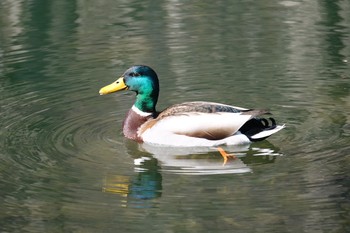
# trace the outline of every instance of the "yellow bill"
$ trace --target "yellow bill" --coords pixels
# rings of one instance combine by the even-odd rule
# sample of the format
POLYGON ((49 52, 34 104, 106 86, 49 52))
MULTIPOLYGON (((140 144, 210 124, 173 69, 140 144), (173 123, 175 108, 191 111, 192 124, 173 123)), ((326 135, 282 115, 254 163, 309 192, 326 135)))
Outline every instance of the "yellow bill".
POLYGON ((124 78, 122 77, 120 77, 120 78, 111 84, 104 87, 100 89, 99 94, 102 95, 108 94, 122 90, 128 89, 124 82, 124 78))

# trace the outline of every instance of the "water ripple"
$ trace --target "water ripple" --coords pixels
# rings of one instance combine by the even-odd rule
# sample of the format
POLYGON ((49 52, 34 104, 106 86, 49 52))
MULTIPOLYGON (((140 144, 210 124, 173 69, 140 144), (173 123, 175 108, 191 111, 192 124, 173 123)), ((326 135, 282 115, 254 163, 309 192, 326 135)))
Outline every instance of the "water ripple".
POLYGON ((73 156, 77 156, 77 153, 85 153, 86 156, 90 156, 87 148, 91 149, 92 146, 104 148, 111 147, 112 142, 111 138, 115 136, 117 130, 111 126, 115 125, 115 117, 107 115, 102 117, 94 108, 89 108, 82 105, 78 107, 77 102, 95 101, 96 96, 84 97, 60 98, 52 98, 51 94, 43 95, 36 91, 32 91, 22 95, 20 98, 13 95, 6 96, 2 101, 2 110, 0 114, 2 118, 2 130, 0 134, 4 156, 0 159, 5 163, 26 169, 36 169, 41 166, 49 166, 61 159, 73 156))

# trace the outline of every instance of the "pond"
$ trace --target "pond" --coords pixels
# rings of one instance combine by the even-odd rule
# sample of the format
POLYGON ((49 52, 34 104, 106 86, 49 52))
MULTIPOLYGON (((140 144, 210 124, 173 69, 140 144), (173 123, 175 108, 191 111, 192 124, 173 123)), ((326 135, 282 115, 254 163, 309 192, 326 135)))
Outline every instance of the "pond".
POLYGON ((2 0, 0 7, 0 232, 350 232, 350 22, 348 1, 226 1, 222 0, 215 3, 198 1, 88 1, 2 0), (161 90, 157 108, 161 110, 173 104, 188 101, 211 101, 249 108, 269 108, 277 122, 287 127, 264 141, 244 146, 233 146, 224 148, 238 157, 224 165, 221 155, 213 148, 165 148, 136 143, 124 138, 121 132, 123 119, 135 99, 134 93, 124 92, 103 96, 97 94, 100 88, 114 81, 128 68, 135 64, 147 64, 155 69, 160 79, 161 90))

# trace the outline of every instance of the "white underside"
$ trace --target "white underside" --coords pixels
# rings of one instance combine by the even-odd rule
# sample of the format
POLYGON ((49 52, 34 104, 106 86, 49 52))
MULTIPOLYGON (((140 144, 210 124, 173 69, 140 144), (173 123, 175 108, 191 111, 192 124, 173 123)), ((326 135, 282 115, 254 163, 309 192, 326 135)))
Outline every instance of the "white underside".
POLYGON ((182 147, 208 147, 224 145, 238 145, 247 144, 251 141, 244 135, 238 132, 232 136, 219 140, 210 140, 203 138, 199 138, 186 136, 173 133, 159 131, 157 135, 154 135, 151 130, 147 130, 142 136, 144 142, 151 144, 167 146, 182 147))
POLYGON ((219 131, 224 131, 231 132, 228 134, 233 134, 245 123, 253 116, 249 115, 243 115, 240 113, 228 113, 224 112, 222 113, 210 113, 212 114, 204 113, 187 113, 182 115, 170 116, 163 119, 157 122, 158 123, 148 130, 157 132, 162 131, 172 132, 180 134, 187 134, 193 132, 199 132, 206 131, 204 132, 219 131))
MULTIPOLYGON (((239 131, 232 135, 226 138, 219 140, 210 140, 203 138, 199 138, 183 135, 172 133, 173 132, 158 130, 160 131, 150 130, 146 130, 142 136, 144 142, 149 144, 165 146, 182 147, 210 147, 224 145, 242 145, 252 143, 246 135, 240 133, 239 131)), ((253 139, 265 138, 279 131, 285 127, 285 125, 279 125, 273 129, 264 131, 252 136, 252 140, 253 139)))

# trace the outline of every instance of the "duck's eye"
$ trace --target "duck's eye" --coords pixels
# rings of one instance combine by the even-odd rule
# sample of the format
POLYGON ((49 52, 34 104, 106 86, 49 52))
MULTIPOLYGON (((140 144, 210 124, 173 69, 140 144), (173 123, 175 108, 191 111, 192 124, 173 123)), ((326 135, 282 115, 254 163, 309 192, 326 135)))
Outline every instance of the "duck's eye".
POLYGON ((129 76, 133 77, 137 77, 141 75, 138 73, 130 73, 129 76))

